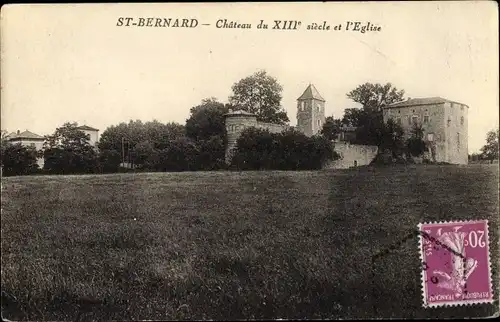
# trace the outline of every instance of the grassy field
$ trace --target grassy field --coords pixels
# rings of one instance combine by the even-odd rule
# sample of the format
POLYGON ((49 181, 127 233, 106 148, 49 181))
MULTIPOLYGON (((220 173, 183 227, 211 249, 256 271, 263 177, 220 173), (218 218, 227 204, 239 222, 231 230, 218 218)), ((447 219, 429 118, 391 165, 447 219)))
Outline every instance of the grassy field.
MULTIPOLYGON (((493 315, 499 304, 449 308, 423 309, 417 235, 411 236, 420 221, 490 219, 490 227, 498 227, 498 165, 475 165, 470 166, 426 166, 379 168, 362 168, 338 171, 294 172, 244 172, 165 173, 82 176, 15 177, 2 179, 1 223, 2 241, 2 310, 4 318, 38 320, 239 319, 405 317, 452 317, 493 315)), ((498 280, 498 231, 490 229, 491 250, 495 280, 498 280)))

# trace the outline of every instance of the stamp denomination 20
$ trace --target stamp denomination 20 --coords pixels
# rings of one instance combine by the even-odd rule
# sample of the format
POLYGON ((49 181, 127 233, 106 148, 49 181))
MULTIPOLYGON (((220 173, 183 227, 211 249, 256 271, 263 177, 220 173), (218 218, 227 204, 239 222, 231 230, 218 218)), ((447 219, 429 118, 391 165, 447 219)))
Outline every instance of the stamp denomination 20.
POLYGON ((440 223, 425 223, 419 225, 420 237, 420 249, 422 264, 423 301, 425 307, 451 306, 493 302, 489 249, 488 228, 487 219, 477 221, 464 221, 440 223))

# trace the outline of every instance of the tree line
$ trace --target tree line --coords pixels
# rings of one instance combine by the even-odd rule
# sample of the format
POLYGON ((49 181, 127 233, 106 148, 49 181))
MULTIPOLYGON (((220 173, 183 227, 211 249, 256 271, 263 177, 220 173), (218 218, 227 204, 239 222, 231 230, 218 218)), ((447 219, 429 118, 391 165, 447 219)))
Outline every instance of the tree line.
MULTIPOLYGON (((362 108, 348 108, 340 119, 328 117, 320 133, 312 137, 308 137, 294 129, 274 134, 264 130, 250 128, 244 131, 239 139, 230 165, 225 165, 225 147, 226 143, 225 114, 231 109, 239 109, 256 114, 258 121, 279 124, 289 124, 289 119, 281 104, 283 88, 275 78, 261 70, 233 84, 228 104, 221 103, 215 98, 206 98, 198 105, 191 108, 189 117, 184 124, 172 122, 162 123, 156 120, 147 122, 132 120, 108 127, 101 135, 97 146, 91 146, 88 135, 78 129, 77 123, 66 123, 56 129, 54 133, 45 137, 43 149, 38 152, 32 147, 9 143, 2 132, 1 157, 3 175, 21 175, 39 173, 66 174, 95 173, 108 173, 128 171, 206 171, 233 168, 244 170, 270 169, 291 170, 320 169, 324 163, 339 158, 334 149, 333 141, 337 139, 343 125, 354 127, 356 132, 350 143, 378 146, 380 153, 375 160, 401 160, 408 156, 421 156, 428 148, 423 138, 423 130, 418 126, 414 128, 410 137, 405 140, 403 128, 391 120, 384 124, 382 112, 384 106, 404 99, 404 90, 399 90, 389 83, 385 85, 366 83, 347 93, 347 97, 360 104, 362 108), (36 158, 44 158, 44 169, 38 169, 36 158)), ((489 133, 482 155, 486 158, 498 158, 498 131, 489 133)))
POLYGON ((224 104, 213 98, 205 99, 198 105, 191 108, 189 117, 184 124, 172 122, 164 124, 156 120, 147 122, 133 120, 108 127, 101 135, 97 146, 93 146, 89 143, 90 137, 78 128, 78 123, 66 123, 56 129, 54 133, 45 137, 43 149, 37 152, 33 147, 9 143, 5 135, 2 135, 1 149, 2 155, 1 159, 3 175, 19 175, 40 173, 63 174, 98 173, 108 173, 126 171, 178 171, 218 170, 227 168, 225 161, 226 132, 225 127, 225 114, 231 109, 242 109, 256 114, 259 121, 281 124, 285 124, 289 121, 285 111, 281 105, 282 87, 275 78, 270 76, 264 71, 260 71, 235 83, 228 104, 224 104), (44 169, 38 169, 37 158, 44 158, 44 169))

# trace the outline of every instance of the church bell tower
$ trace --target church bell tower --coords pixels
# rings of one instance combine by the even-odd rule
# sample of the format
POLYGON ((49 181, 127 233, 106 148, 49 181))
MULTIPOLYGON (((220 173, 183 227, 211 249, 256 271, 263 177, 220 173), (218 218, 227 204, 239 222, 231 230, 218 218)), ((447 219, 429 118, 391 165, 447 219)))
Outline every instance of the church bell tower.
POLYGON ((325 110, 324 112, 325 101, 318 92, 314 85, 310 84, 309 85, 301 96, 297 100, 297 129, 308 136, 312 136, 320 132, 325 122, 325 110))

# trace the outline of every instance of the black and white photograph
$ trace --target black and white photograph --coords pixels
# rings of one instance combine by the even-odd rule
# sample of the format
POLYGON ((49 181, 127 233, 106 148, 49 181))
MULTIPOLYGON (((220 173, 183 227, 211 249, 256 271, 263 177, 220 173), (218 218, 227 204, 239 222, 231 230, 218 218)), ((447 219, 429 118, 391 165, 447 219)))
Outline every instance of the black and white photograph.
POLYGON ((1 112, 1 314, 4 321, 298 320, 494 318, 499 316, 500 269, 499 160, 499 36, 498 3, 493 1, 418 1, 340 2, 299 2, 7 4, 1 7, 0 26, 1 112))

